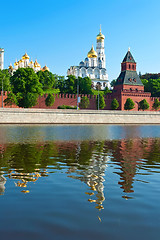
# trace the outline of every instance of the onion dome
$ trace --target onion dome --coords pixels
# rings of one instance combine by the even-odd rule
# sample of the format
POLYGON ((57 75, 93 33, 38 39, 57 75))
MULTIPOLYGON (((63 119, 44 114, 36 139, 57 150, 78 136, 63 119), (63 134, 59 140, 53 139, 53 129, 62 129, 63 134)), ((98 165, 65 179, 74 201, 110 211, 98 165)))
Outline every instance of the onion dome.
POLYGON ((35 63, 31 60, 29 64, 32 65, 35 63))
POLYGON ((84 66, 84 61, 81 61, 79 64, 79 66, 84 66))
POLYGON ((97 54, 93 47, 93 44, 92 47, 90 51, 89 51, 87 56, 89 57, 87 58, 97 58, 97 54))
POLYGON ((26 54, 28 53, 25 53, 22 58, 22 59, 26 59, 24 60, 31 58, 26 54))
POLYGON ((18 63, 16 59, 16 63, 15 61, 14 66, 18 66, 18 63))
POLYGON ((9 69, 12 70, 13 70, 12 64, 10 64, 9 69))
POLYGON ((37 58, 34 63, 34 67, 42 68, 41 67, 41 65, 37 62, 37 58))
POLYGON ((105 38, 105 37, 101 32, 101 28, 100 26, 100 31, 98 35, 97 36, 97 40, 104 40, 105 38))
POLYGON ((48 67, 45 65, 42 69, 42 71, 47 71, 45 70, 50 71, 48 67))

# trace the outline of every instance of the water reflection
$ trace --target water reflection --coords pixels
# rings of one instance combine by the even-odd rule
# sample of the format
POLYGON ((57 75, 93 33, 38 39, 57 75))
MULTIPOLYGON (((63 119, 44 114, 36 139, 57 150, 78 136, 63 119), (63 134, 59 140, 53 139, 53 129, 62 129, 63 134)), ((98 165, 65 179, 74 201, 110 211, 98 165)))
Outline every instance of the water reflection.
POLYGON ((38 182, 41 177, 46 177, 56 172, 54 171, 60 171, 70 178, 78 180, 86 184, 88 190, 83 194, 87 195, 89 204, 93 204, 96 209, 100 210, 104 208, 103 203, 105 199, 104 190, 104 182, 108 173, 107 167, 114 165, 113 174, 119 175, 119 179, 118 183, 121 189, 123 189, 122 197, 126 199, 132 198, 132 194, 134 191, 134 181, 141 181, 141 176, 145 174, 160 173, 160 139, 150 138, 138 139, 140 138, 127 140, 125 139, 120 140, 104 141, 67 141, 63 142, 51 141, 33 144, 32 143, 14 144, 0 144, 0 195, 4 194, 7 189, 5 189, 6 181, 14 181, 16 188, 19 188, 22 193, 29 193, 28 183, 32 189, 32 184, 38 182))

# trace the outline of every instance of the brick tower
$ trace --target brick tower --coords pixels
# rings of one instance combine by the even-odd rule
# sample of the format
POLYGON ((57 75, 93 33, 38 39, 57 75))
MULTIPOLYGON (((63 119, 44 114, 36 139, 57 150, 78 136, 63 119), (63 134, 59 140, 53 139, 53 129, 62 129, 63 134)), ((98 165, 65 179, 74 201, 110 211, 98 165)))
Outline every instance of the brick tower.
POLYGON ((138 90, 144 91, 144 87, 143 84, 140 79, 136 71, 136 63, 129 49, 123 60, 123 61, 121 64, 121 72, 119 76, 116 81, 115 88, 113 89, 118 90, 125 90, 135 91, 133 90, 140 91, 138 90))
POLYGON ((121 72, 119 76, 116 81, 113 91, 113 93, 112 97, 115 97, 119 102, 119 110, 124 110, 124 102, 125 104, 127 98, 131 98, 135 103, 135 108, 132 110, 138 110, 138 104, 142 99, 146 99, 149 103, 150 101, 151 93, 144 92, 144 86, 139 77, 136 70, 136 63, 129 49, 123 60, 121 64, 121 72))

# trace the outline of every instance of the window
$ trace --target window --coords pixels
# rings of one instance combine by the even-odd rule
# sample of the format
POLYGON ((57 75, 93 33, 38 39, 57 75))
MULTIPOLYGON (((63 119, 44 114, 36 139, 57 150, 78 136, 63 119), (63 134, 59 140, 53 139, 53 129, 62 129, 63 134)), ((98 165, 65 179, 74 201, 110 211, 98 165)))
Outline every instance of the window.
POLYGON ((134 70, 134 65, 132 65, 132 69, 134 70))
POLYGON ((129 68, 130 70, 131 66, 129 63, 129 68))

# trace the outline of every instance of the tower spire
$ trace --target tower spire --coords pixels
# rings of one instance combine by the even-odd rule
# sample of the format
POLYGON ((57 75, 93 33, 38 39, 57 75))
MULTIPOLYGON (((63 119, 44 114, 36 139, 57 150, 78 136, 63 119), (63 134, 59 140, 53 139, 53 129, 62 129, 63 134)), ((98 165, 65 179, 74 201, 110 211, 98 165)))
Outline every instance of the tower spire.
POLYGON ((100 34, 101 32, 101 23, 100 25, 100 34))

